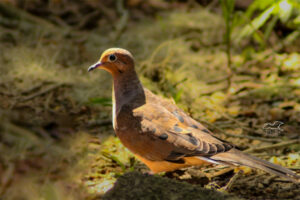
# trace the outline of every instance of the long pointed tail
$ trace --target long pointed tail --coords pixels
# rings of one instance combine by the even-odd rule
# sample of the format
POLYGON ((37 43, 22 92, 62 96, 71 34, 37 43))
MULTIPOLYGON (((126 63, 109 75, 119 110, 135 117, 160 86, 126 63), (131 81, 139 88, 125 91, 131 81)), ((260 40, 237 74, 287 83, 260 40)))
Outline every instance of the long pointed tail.
POLYGON ((221 153, 220 153, 211 157, 210 158, 216 161, 220 161, 225 163, 232 164, 248 166, 249 167, 263 170, 269 173, 277 175, 283 177, 296 183, 300 183, 300 176, 298 175, 294 172, 288 169, 278 165, 269 162, 255 157, 242 152, 236 149, 232 149, 227 152, 221 153))

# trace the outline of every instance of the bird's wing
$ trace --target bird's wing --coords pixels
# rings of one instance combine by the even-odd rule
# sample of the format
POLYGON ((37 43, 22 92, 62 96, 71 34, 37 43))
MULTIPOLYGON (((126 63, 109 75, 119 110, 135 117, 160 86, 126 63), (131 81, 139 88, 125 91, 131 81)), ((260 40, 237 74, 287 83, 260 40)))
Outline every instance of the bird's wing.
POLYGON ((152 93, 151 91, 145 88, 144 89, 145 93, 147 97, 150 101, 148 102, 156 102, 156 103, 161 105, 162 106, 170 112, 182 123, 189 127, 205 131, 208 133, 213 134, 207 128, 197 121, 192 118, 182 110, 177 107, 175 103, 176 102, 170 101, 172 100, 165 99, 152 93))
POLYGON ((140 120, 142 132, 143 134, 147 134, 154 139, 165 142, 167 146, 172 146, 172 151, 164 159, 170 161, 175 161, 183 157, 198 156, 205 157, 209 157, 214 155, 218 153, 225 152, 231 149, 233 146, 229 144, 222 141, 210 134, 208 130, 204 128, 202 130, 195 127, 186 125, 178 116, 178 115, 171 112, 163 106, 157 102, 155 103, 147 103, 140 107, 133 110, 133 115, 139 118, 140 120))

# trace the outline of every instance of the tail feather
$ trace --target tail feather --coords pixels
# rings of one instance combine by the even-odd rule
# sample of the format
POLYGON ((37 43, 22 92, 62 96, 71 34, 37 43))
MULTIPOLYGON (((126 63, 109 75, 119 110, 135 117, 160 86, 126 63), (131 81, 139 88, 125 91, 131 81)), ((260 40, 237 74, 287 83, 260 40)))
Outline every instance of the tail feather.
POLYGON ((283 167, 255 157, 242 152, 236 149, 231 149, 230 151, 222 153, 220 153, 210 157, 212 159, 216 161, 219 161, 224 162, 230 164, 242 165, 247 166, 249 167, 263 170, 269 173, 277 175, 292 181, 296 183, 300 183, 300 176, 298 175, 294 172, 293 171, 283 167))

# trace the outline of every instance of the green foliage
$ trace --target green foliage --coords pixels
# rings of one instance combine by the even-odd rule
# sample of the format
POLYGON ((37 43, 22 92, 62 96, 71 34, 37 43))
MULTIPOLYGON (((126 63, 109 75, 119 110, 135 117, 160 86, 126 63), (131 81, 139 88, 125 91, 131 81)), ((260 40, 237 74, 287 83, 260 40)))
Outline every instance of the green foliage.
POLYGON ((122 169, 124 172, 126 169, 125 164, 122 164, 124 163, 120 161, 117 156, 112 155, 108 152, 103 151, 102 154, 103 156, 110 159, 118 164, 122 169))
POLYGON ((231 31, 232 17, 234 10, 234 8, 235 0, 221 0, 220 3, 221 1, 222 12, 225 19, 226 25, 226 29, 229 29, 226 31, 226 35, 230 35, 231 31))
POLYGON ((112 106, 112 102, 111 98, 99 98, 95 97, 97 98, 92 98, 88 101, 92 104, 99 104, 103 106, 112 106))
POLYGON ((221 2, 222 12, 225 19, 226 27, 226 31, 224 35, 225 40, 226 44, 227 63, 227 65, 229 72, 228 80, 228 84, 227 88, 229 89, 231 85, 232 68, 231 67, 231 35, 233 27, 233 22, 234 22, 233 18, 234 14, 234 10, 235 0, 221 0, 221 2))
MULTIPOLYGON (((263 48, 265 46, 265 42, 269 37, 277 22, 279 21, 284 24, 288 27, 295 30, 291 35, 299 35, 300 29, 300 0, 267 0, 263 1, 259 0, 255 0, 248 9, 245 14, 245 19, 248 20, 252 18, 257 13, 259 14, 253 19, 245 26, 243 28, 238 35, 236 39, 239 42, 241 39, 252 36, 263 48)), ((240 22, 243 23, 244 19, 240 22)))

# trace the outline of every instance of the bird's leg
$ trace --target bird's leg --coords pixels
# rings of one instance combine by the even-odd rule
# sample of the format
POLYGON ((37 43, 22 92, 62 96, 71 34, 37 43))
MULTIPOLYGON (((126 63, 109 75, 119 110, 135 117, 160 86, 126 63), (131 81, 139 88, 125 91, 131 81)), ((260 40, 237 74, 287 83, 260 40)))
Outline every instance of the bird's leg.
POLYGON ((238 172, 234 174, 234 175, 225 186, 220 189, 220 190, 224 191, 229 192, 233 184, 242 173, 243 175, 243 170, 239 170, 238 172))

